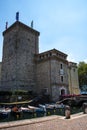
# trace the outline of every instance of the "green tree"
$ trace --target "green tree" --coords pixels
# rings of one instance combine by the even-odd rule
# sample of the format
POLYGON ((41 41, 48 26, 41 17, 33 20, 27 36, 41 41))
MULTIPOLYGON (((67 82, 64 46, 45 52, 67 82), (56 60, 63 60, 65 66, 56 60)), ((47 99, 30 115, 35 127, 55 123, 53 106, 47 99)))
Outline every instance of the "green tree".
POLYGON ((80 62, 78 66, 78 70, 79 82, 79 83, 81 90, 83 86, 87 85, 87 63, 84 62, 80 62))

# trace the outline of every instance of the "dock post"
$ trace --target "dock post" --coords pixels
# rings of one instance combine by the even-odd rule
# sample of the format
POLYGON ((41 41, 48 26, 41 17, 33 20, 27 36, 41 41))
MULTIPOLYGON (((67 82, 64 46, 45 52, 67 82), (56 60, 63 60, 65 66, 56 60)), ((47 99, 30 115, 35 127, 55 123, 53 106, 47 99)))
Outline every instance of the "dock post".
POLYGON ((70 106, 66 105, 68 106, 65 106, 65 115, 66 119, 70 119, 70 114, 71 114, 70 110, 70 106))
POLYGON ((82 108, 84 114, 87 114, 87 103, 83 103, 82 108))

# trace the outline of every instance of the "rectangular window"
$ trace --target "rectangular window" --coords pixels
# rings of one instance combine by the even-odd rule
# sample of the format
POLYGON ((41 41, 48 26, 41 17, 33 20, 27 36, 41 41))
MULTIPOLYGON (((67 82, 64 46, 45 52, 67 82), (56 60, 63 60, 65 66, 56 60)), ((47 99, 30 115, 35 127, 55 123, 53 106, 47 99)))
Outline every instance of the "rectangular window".
POLYGON ((75 69, 72 70, 75 72, 75 69))
POLYGON ((63 76, 61 76, 61 82, 63 82, 63 76))
POLYGON ((63 69, 63 65, 61 64, 60 63, 60 68, 63 69))

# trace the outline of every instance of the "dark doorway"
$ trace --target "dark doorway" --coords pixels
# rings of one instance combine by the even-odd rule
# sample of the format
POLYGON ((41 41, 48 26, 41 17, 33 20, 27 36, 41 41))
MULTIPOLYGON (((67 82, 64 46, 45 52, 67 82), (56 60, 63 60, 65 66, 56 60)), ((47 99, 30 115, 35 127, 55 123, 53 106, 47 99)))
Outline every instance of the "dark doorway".
POLYGON ((61 95, 65 95, 65 90, 63 89, 61 89, 61 95))

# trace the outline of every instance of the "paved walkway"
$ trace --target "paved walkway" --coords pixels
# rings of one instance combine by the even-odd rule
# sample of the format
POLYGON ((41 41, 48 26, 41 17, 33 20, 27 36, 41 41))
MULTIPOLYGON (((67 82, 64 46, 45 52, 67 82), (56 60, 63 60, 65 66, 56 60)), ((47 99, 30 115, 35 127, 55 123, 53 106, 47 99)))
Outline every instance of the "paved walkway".
POLYGON ((65 117, 60 118, 62 117, 56 117, 56 115, 54 119, 52 116, 51 120, 49 120, 42 122, 33 124, 30 126, 30 130, 87 130, 87 115, 77 115, 79 116, 76 115, 75 117, 75 115, 70 118, 72 119, 65 119, 65 117))
POLYGON ((6 123, 0 123, 0 129, 5 130, 87 130, 87 114, 79 113, 80 114, 71 115, 71 118, 69 119, 65 119, 65 117, 58 116, 56 115, 47 117, 37 118, 29 120, 18 121, 6 123))

